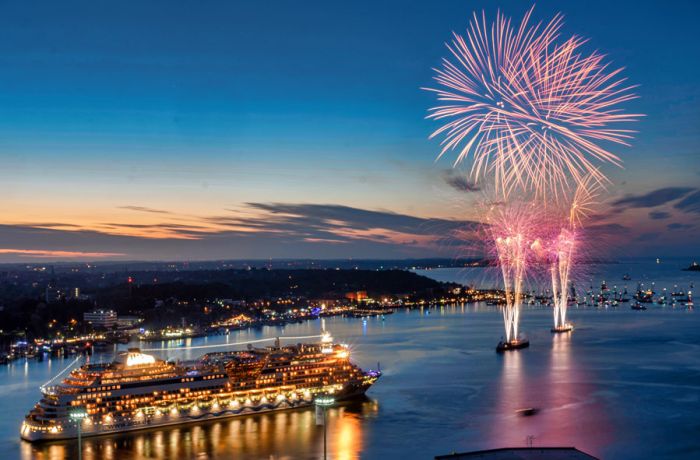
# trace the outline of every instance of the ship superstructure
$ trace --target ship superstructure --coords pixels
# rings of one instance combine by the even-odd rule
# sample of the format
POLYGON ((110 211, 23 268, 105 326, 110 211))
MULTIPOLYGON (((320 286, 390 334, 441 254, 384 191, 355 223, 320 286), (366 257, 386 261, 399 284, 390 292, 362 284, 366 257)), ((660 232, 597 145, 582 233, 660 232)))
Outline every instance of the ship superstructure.
POLYGON ((344 399, 363 394, 382 374, 378 371, 364 371, 351 362, 347 345, 333 344, 331 336, 325 333, 320 343, 280 346, 279 341, 270 347, 206 354, 196 361, 186 362, 163 361, 133 348, 119 354, 113 363, 86 364, 74 370, 58 385, 42 387, 42 398, 25 418, 21 428, 21 438, 30 441, 69 439, 78 436, 78 422, 83 437, 193 422, 199 420, 228 417, 312 405, 315 395, 332 394, 337 399, 344 399), (70 416, 77 413, 85 416, 81 418, 70 416))

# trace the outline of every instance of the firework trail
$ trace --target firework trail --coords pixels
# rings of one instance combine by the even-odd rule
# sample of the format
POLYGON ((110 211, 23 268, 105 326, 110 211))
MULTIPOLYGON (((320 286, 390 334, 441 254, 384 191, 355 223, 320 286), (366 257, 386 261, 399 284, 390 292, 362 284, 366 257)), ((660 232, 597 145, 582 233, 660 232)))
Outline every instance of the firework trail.
POLYGON ((617 106, 636 97, 620 75, 622 69, 611 70, 603 55, 595 52, 584 56, 581 49, 586 40, 575 36, 559 44, 555 42, 561 34, 564 19, 558 13, 548 24, 531 24, 531 8, 516 28, 509 19, 499 12, 494 23, 488 24, 484 13, 479 17, 475 12, 464 37, 455 33, 447 46, 452 57, 443 59, 441 68, 435 69, 438 88, 424 88, 435 93, 442 104, 431 109, 428 118, 444 122, 430 137, 443 136, 441 155, 457 150, 456 164, 472 157, 471 174, 475 180, 488 176, 493 177, 497 190, 505 200, 517 189, 533 189, 536 196, 552 199, 584 182, 586 176, 593 176, 599 183, 606 180, 595 163, 608 162, 619 165, 619 158, 599 144, 606 142, 626 145, 633 131, 611 127, 615 123, 635 121, 642 115, 625 113, 617 106))
POLYGON ((554 308, 554 330, 562 330, 568 327, 566 316, 568 304, 568 290, 569 280, 576 242, 576 234, 569 229, 563 228, 554 242, 555 253, 553 259, 550 269, 552 282, 552 292, 554 308))
POLYGON ((531 204, 521 203, 510 203, 493 205, 487 217, 488 228, 498 259, 503 278, 506 301, 503 311, 506 343, 510 343, 519 339, 519 320, 523 297, 523 285, 528 264, 529 255, 528 250, 533 241, 532 232, 537 215, 531 204))
POLYGON ((592 212, 603 187, 595 175, 589 175, 577 188, 573 196, 568 213, 568 225, 561 227, 558 234, 550 241, 549 267, 551 279, 554 321, 554 332, 570 330, 571 326, 567 322, 566 317, 568 305, 568 288, 571 278, 571 270, 579 240, 582 221, 592 212))

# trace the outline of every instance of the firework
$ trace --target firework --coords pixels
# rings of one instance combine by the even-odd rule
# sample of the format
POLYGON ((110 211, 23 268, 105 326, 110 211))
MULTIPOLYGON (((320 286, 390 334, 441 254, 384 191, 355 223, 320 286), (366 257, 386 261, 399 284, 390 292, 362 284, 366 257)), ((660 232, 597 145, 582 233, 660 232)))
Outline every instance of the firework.
MULTIPOLYGON (((591 213, 596 203, 597 199, 603 187, 597 180, 595 176, 591 175, 581 182, 573 195, 568 212, 568 219, 562 218, 557 219, 556 223, 567 219, 567 224, 561 225, 557 234, 550 238, 547 245, 545 258, 549 267, 551 281, 554 321, 553 333, 571 330, 571 325, 567 323, 566 317, 569 299, 568 292, 572 268, 576 252, 579 245, 579 238, 583 219, 591 213)), ((538 252, 538 257, 543 258, 541 245, 538 252)))
POLYGON ((529 258, 529 249, 533 241, 532 232, 537 214, 530 204, 520 203, 503 204, 493 205, 487 217, 488 229, 498 258, 498 262, 503 277, 506 303, 503 310, 506 343, 511 343, 520 339, 519 330, 520 311, 522 306, 524 282, 529 258))
POLYGON ((571 200, 568 221, 569 227, 573 230, 582 227, 584 219, 594 212, 595 207, 599 202, 599 197, 605 190, 604 184, 598 180, 598 173, 588 176, 579 184, 571 200))
POLYGON ((484 13, 479 17, 475 12, 464 37, 455 33, 448 48, 452 57, 443 59, 441 68, 435 69, 438 88, 425 88, 434 92, 442 105, 430 109, 428 117, 444 123, 430 137, 443 136, 441 156, 450 151, 457 150, 456 164, 472 156, 471 173, 476 181, 487 175, 492 176, 499 193, 506 198, 515 190, 533 190, 538 197, 556 197, 582 183, 588 175, 603 183, 605 178, 596 165, 599 161, 620 165, 620 159, 601 145, 606 142, 626 145, 632 131, 610 127, 619 123, 637 120, 640 115, 624 113, 618 106, 636 97, 621 76, 622 69, 612 70, 600 53, 584 55, 582 47, 586 40, 575 36, 557 44, 563 23, 562 16, 557 14, 548 24, 530 24, 532 8, 516 28, 509 19, 499 12, 494 23, 488 24, 484 13))
POLYGON ((550 269, 552 284, 552 292, 554 308, 554 331, 566 330, 569 326, 566 320, 566 316, 568 304, 568 291, 569 279, 573 262, 574 251, 576 246, 576 233, 570 229, 563 228, 553 243, 553 256, 550 269))

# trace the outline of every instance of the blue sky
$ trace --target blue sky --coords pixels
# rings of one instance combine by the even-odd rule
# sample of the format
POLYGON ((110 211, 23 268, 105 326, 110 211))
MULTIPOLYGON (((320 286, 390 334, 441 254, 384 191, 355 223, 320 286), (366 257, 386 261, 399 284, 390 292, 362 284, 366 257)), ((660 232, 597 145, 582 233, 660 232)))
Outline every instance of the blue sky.
MULTIPOLYGON (((438 65, 451 31, 464 31, 472 11, 484 9, 492 17, 499 8, 518 20, 531 4, 519 1, 363 2, 67 2, 3 2, 0 6, 0 179, 1 200, 0 261, 95 255, 130 258, 293 257, 409 257, 436 254, 452 256, 453 245, 435 245, 423 240, 426 225, 444 220, 479 221, 472 195, 455 191, 449 183, 450 160, 434 161, 439 145, 426 139, 436 124, 423 119, 434 98, 419 88, 431 84, 432 67, 438 65), (349 211, 321 236, 261 225, 272 220, 270 206, 294 205, 295 218, 314 220, 320 204, 349 211), (395 223, 384 219, 358 224, 353 216, 362 210, 396 216, 395 223), (413 230, 403 227, 404 216, 427 222, 413 230)), ((588 50, 602 49, 638 88, 640 99, 628 105, 628 111, 646 113, 632 147, 613 149, 625 160, 625 169, 605 168, 613 181, 608 200, 613 220, 628 231, 622 253, 699 254, 697 206, 675 206, 700 186, 700 60, 698 19, 700 8, 695 2, 545 2, 537 2, 535 17, 544 21, 560 10, 566 17, 565 33, 589 37, 588 50), (640 200, 613 204, 670 187, 689 189, 685 195, 651 206, 639 206, 640 200)))

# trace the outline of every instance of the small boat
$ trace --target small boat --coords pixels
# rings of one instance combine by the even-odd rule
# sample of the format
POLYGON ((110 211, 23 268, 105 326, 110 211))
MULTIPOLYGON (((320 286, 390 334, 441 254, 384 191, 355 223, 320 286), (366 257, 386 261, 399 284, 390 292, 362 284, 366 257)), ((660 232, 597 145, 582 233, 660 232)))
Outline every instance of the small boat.
POLYGON ((627 273, 621 278, 626 281, 630 281, 632 279, 630 275, 627 273))
POLYGON ((532 416, 538 413, 540 409, 536 408, 530 407, 529 408, 525 408, 517 410, 516 409, 516 414, 520 415, 521 416, 532 416))
POLYGON ((551 332, 554 333, 562 333, 569 332, 573 331, 574 327, 572 323, 566 323, 566 324, 559 326, 551 328, 551 332))
POLYGON ((647 307, 639 302, 636 302, 631 305, 631 309, 636 310, 647 310, 647 307))
POLYGON ((682 270, 687 271, 700 271, 700 264, 698 264, 695 260, 690 266, 682 270))
POLYGON ((529 347, 529 339, 515 339, 508 342, 502 341, 499 342, 496 348, 497 353, 501 353, 506 351, 522 349, 529 347))
POLYGON ((635 295, 635 299, 639 302, 649 303, 653 303, 654 299, 653 298, 653 293, 652 291, 648 291, 644 292, 640 291, 635 295))

